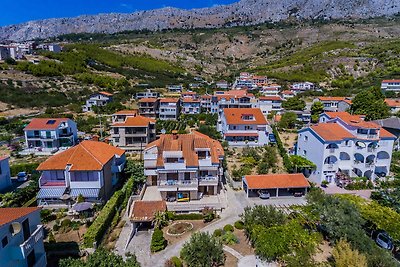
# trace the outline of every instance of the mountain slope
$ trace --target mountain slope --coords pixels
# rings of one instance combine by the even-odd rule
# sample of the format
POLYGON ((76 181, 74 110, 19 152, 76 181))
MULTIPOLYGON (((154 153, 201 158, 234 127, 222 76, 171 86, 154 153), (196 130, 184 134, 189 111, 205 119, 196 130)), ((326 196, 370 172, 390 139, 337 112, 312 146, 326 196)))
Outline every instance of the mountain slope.
POLYGON ((47 38, 70 33, 114 33, 129 30, 157 30, 173 28, 214 28, 241 25, 252 25, 267 22, 277 22, 291 18, 302 19, 333 19, 356 18, 365 18, 394 15, 400 13, 400 4, 398 0, 286 0, 279 1, 273 0, 242 0, 239 2, 229 5, 198 9, 187 10, 168 8, 137 12, 129 14, 105 14, 56 19, 39 20, 0 28, 0 40, 11 40, 15 41, 28 40, 39 38, 47 38))

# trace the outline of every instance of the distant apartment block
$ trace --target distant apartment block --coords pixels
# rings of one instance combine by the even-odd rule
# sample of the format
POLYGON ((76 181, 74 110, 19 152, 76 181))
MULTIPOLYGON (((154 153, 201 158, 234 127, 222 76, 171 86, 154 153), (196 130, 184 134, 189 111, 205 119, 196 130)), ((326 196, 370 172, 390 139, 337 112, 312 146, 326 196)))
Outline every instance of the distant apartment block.
POLYGON ((272 112, 279 113, 282 111, 282 104, 283 100, 281 97, 277 96, 261 96, 260 98, 259 96, 259 101, 258 105, 264 116, 266 116, 272 112))
POLYGON ((159 113, 159 99, 155 98, 142 98, 138 101, 139 109, 139 114, 146 117, 155 119, 158 117, 159 113))
POLYGON ((181 110, 182 114, 200 114, 201 110, 201 101, 197 99, 188 98, 187 96, 187 98, 183 98, 181 102, 181 110))
POLYGON ((310 82, 303 82, 299 83, 295 83, 290 86, 290 89, 293 91, 299 92, 303 92, 311 90, 315 90, 316 88, 315 84, 310 82))
POLYGON ((0 253, 0 266, 9 267, 46 267, 47 263, 43 240, 44 238, 44 228, 40 220, 40 208, 34 207, 24 207, 22 208, 0 208, 0 238, 1 242, 0 253))
POLYGON ((169 92, 182 92, 183 90, 183 85, 179 84, 180 85, 168 85, 167 88, 169 92))
POLYGON ((57 151, 61 148, 67 148, 73 146, 77 143, 77 127, 75 122, 70 119, 66 118, 34 118, 24 129, 25 139, 25 143, 27 150, 26 152, 29 154, 31 153, 40 154, 39 152, 48 152, 52 153, 57 151))
POLYGON ((338 110, 338 106, 340 101, 343 101, 349 98, 343 97, 334 97, 326 96, 328 97, 322 96, 321 97, 317 97, 313 102, 318 102, 318 101, 322 103, 324 107, 324 111, 329 112, 337 112, 338 110))
POLYGON ((147 184, 157 186, 158 190, 161 194, 163 200, 167 200, 188 201, 201 199, 204 195, 216 195, 220 189, 220 183, 223 172, 222 165, 222 161, 224 157, 224 151, 220 143, 203 134, 196 132, 189 134, 173 134, 161 135, 159 139, 147 145, 144 151, 144 160, 145 174, 147 177, 147 184))
POLYGON ((221 133, 226 141, 232 146, 265 146, 268 142, 268 135, 269 131, 268 122, 259 108, 225 108, 220 116, 218 124, 218 129, 221 133))
POLYGON ((260 89, 260 93, 265 96, 279 96, 279 91, 280 93, 281 86, 277 84, 270 84, 266 86, 264 86, 260 89))
POLYGON ((5 60, 11 58, 10 52, 8 48, 5 46, 0 46, 0 60, 5 60))
POLYGON ((400 90, 400 79, 393 79, 391 80, 383 80, 381 84, 381 89, 384 91, 388 91, 399 92, 400 90))
POLYGON ((129 111, 120 111, 112 115, 111 136, 113 144, 118 147, 125 150, 127 152, 133 152, 142 151, 148 143, 152 142, 156 139, 156 135, 155 120, 153 119, 138 115, 136 111, 127 110, 129 111))
POLYGON ((159 119, 162 120, 177 120, 179 116, 180 112, 180 99, 178 98, 161 98, 159 101, 159 119))
POLYGON ((229 84, 228 82, 224 80, 219 80, 221 81, 216 82, 216 88, 221 89, 227 89, 229 88, 229 84))
POLYGON ((79 144, 67 150, 52 156, 38 166, 37 170, 41 172, 39 180, 39 191, 37 195, 38 206, 67 204, 67 201, 75 201, 80 194, 89 202, 103 203, 109 199, 114 191, 114 187, 124 167, 126 159, 124 150, 102 142, 90 141, 84 141, 79 144))
POLYGON ((289 90, 285 90, 280 93, 280 94, 282 98, 286 100, 295 96, 295 93, 293 91, 289 90))
POLYGON ((265 76, 256 76, 252 74, 245 72, 241 72, 240 75, 235 81, 232 87, 234 89, 247 89, 252 90, 257 88, 261 88, 263 86, 267 85, 268 81, 267 77, 265 76))
POLYGON ((348 99, 346 99, 338 101, 337 107, 337 111, 339 112, 343 112, 351 110, 350 109, 352 104, 352 100, 348 99))
POLYGON ((244 89, 242 90, 217 91, 216 91, 211 98, 211 113, 216 113, 220 114, 224 108, 252 108, 257 107, 258 103, 258 99, 252 94, 244 89))
POLYGON ((351 115, 346 112, 327 112, 320 115, 320 123, 305 128, 299 131, 296 149, 296 154, 306 158, 316 164, 316 169, 309 173, 310 180, 317 183, 320 183, 325 180, 331 183, 335 182, 336 176, 339 173, 352 177, 359 177, 363 176, 373 180, 379 177, 383 177, 389 174, 390 168, 393 145, 396 137, 376 123, 364 121, 363 116, 357 115, 351 115))
POLYGON ((386 100, 385 98, 385 103, 389 106, 390 110, 391 113, 394 114, 398 113, 400 110, 400 99, 391 99, 387 98, 386 100))
POLYGON ((11 180, 10 168, 9 161, 9 157, 7 156, 0 156, 0 191, 2 191, 8 188, 12 185, 11 180))
POLYGON ((160 93, 158 92, 153 91, 149 89, 146 91, 137 93, 136 95, 136 99, 149 98, 156 98, 160 97, 160 93))
POLYGON ((83 112, 86 112, 93 111, 93 106, 99 107, 104 106, 111 102, 113 94, 106 92, 99 92, 97 93, 92 95, 86 100, 86 104, 82 106, 83 112))

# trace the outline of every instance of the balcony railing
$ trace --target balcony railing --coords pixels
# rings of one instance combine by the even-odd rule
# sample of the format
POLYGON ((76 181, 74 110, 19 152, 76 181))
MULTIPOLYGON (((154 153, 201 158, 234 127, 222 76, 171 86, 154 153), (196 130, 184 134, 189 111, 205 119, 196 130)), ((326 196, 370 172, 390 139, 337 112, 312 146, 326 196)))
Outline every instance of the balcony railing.
POLYGON ((26 241, 20 245, 21 250, 24 258, 26 258, 28 255, 33 249, 37 242, 43 238, 43 226, 39 224, 37 228, 26 241))
POLYGON ((56 179, 49 178, 45 177, 42 175, 39 179, 39 183, 40 187, 66 187, 66 180, 56 179))
POLYGON ((218 177, 214 176, 206 176, 204 177, 199 177, 199 185, 217 185, 218 183, 218 177))
POLYGON ((162 180, 158 182, 158 186, 162 188, 163 187, 181 187, 179 188, 186 187, 190 187, 197 186, 198 184, 198 180, 196 179, 192 179, 188 180, 162 180))
POLYGON ((61 133, 60 132, 59 137, 69 137, 73 136, 73 133, 71 132, 69 133, 61 133))

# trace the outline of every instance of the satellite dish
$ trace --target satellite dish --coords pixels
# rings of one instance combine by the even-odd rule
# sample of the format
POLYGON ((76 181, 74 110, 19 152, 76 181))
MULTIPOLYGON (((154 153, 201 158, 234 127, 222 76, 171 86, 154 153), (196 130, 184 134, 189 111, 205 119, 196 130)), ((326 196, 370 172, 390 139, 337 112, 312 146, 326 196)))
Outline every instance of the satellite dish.
POLYGON ((9 228, 10 232, 12 235, 13 236, 17 234, 21 231, 21 224, 18 222, 13 222, 12 224, 11 222, 10 229, 9 228))

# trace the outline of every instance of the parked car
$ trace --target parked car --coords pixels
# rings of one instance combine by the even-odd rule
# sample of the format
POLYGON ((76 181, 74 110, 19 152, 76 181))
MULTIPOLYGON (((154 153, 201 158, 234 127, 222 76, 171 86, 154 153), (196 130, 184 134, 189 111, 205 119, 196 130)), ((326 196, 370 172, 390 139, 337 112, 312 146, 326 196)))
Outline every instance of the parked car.
POLYGON ((24 182, 28 180, 28 176, 26 172, 20 172, 17 174, 17 178, 18 182, 24 182))
POLYGON ((303 196, 303 192, 296 192, 292 195, 294 195, 294 197, 302 197, 303 196))
POLYGON ((269 142, 275 144, 276 142, 276 138, 274 134, 269 134, 269 142))
POLYGON ((392 239, 387 232, 383 231, 377 231, 372 235, 375 236, 375 241, 377 244, 379 246, 383 248, 388 250, 392 250, 393 248, 393 241, 392 239))
POLYGON ((268 199, 270 198, 270 194, 269 192, 264 190, 260 190, 259 192, 258 190, 258 194, 261 199, 268 199))

